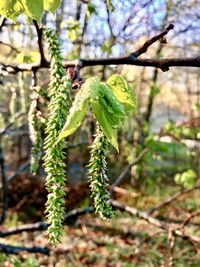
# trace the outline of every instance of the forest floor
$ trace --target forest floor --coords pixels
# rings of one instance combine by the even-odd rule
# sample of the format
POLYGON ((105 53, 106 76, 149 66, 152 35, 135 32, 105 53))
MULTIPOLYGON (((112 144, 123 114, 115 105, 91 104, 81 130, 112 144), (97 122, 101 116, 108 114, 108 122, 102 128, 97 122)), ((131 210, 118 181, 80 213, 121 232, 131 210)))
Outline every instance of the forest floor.
MULTIPOLYGON (((66 225, 63 237, 60 244, 56 247, 49 246, 47 237, 45 231, 24 232, 4 238, 0 238, 0 243, 9 245, 31 247, 31 246, 48 247, 50 251, 50 255, 45 255, 37 253, 33 254, 26 252, 21 252, 16 255, 0 253, 0 266, 15 267, 35 267, 39 266, 74 267, 80 266, 109 267, 139 267, 176 266, 174 267, 189 266, 196 267, 200 266, 200 246, 191 243, 178 237, 175 238, 173 248, 170 250, 169 233, 150 224, 127 213, 116 211, 115 217, 109 221, 103 221, 93 214, 89 214, 79 217, 77 221, 72 225, 66 225)), ((22 224, 36 222, 40 219, 39 202, 43 208, 44 204, 43 193, 32 192, 31 196, 24 198, 22 196, 9 208, 6 220, 0 230, 4 231, 12 227, 18 226, 22 224), (37 207, 30 201, 35 195, 38 200, 37 207)), ((180 189, 179 187, 166 186, 162 188, 156 188, 151 192, 145 193, 137 192, 127 185, 124 194, 115 194, 114 198, 121 203, 147 211, 158 203, 172 195, 180 189)), ((161 221, 168 222, 172 222, 181 225, 186 218, 188 214, 198 209, 200 202, 200 192, 197 190, 183 196, 165 207, 154 213, 153 216, 161 221)), ((80 202, 75 200, 79 196, 80 189, 75 188, 71 197, 73 201, 79 203, 75 208, 80 208, 87 207, 90 202, 90 198, 86 194, 80 202)), ((200 235, 200 218, 197 217, 192 220, 191 226, 186 230, 191 234, 200 235)), ((15 195, 15 200, 17 199, 17 195, 15 195)))

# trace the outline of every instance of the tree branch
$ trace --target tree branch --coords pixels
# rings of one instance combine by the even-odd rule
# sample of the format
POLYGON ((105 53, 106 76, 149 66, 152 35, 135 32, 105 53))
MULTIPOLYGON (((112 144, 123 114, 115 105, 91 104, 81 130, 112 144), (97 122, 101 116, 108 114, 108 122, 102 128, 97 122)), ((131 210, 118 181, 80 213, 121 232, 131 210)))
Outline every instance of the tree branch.
POLYGON ((120 184, 120 183, 125 177, 129 170, 142 159, 145 154, 147 153, 148 149, 146 148, 144 149, 143 149, 139 155, 134 159, 132 163, 128 164, 126 167, 115 181, 112 185, 111 188, 111 195, 113 192, 115 187, 120 184))
MULTIPOLYGON (((154 218, 146 212, 140 210, 133 207, 125 206, 125 205, 114 200, 110 200, 113 207, 119 210, 124 212, 124 211, 139 218, 144 220, 153 225, 168 232, 173 230, 174 235, 178 236, 191 242, 195 242, 200 243, 200 237, 186 234, 177 227, 180 227, 173 224, 172 224, 160 221, 160 220, 154 218)), ((49 225, 43 222, 38 222, 38 223, 22 225, 22 226, 14 228, 10 228, 10 229, 6 231, 0 232, 0 237, 4 237, 20 233, 24 231, 42 231, 47 229, 48 226, 49 225)), ((95 208, 91 207, 87 207, 89 208, 80 209, 76 209, 69 212, 65 217, 65 223, 72 224, 73 226, 75 222, 79 216, 85 215, 89 213, 93 213, 95 208)))
MULTIPOLYGON (((101 65, 101 66, 110 65, 131 65, 147 67, 152 67, 160 69, 165 72, 169 70, 170 67, 195 67, 200 68, 200 56, 195 57, 191 58, 182 58, 184 59, 176 58, 151 59, 144 58, 140 59, 135 58, 131 56, 123 57, 104 58, 98 59, 84 59, 69 61, 63 61, 63 67, 66 68, 79 66, 81 68, 92 66, 96 66, 101 65)), ((50 68, 50 62, 46 61, 45 62, 30 64, 24 64, 12 65, 0 63, 0 74, 4 75, 11 74, 15 74, 19 72, 30 71, 36 71, 42 68, 50 68)))
MULTIPOLYGON (((110 65, 120 65, 124 64, 131 65, 147 67, 152 67, 160 69, 163 71, 168 71, 170 67, 196 67, 200 68, 200 56, 189 58, 174 58, 152 59, 147 58, 137 59, 140 55, 145 53, 152 44, 161 39, 174 27, 171 23, 166 29, 159 34, 144 43, 143 46, 128 56, 122 57, 117 57, 94 59, 82 59, 70 61, 63 61, 63 66, 66 68, 79 66, 80 69, 85 67, 101 65, 101 66, 110 65)), ((36 71, 41 68, 50 68, 50 62, 46 61, 44 54, 42 43, 42 28, 39 28, 38 24, 34 20, 34 24, 38 35, 38 43, 41 59, 39 63, 30 64, 8 65, 1 63, 0 70, 0 74, 4 75, 9 74, 14 74, 23 71, 36 71)))
POLYGON ((49 65, 46 60, 44 53, 43 46, 43 39, 42 41, 43 35, 43 29, 41 26, 40 28, 36 20, 33 20, 33 23, 35 27, 37 33, 38 39, 38 41, 37 39, 40 55, 40 65, 45 65, 49 66, 49 65))
MULTIPOLYGON (((40 231, 48 230, 47 229, 49 225, 49 224, 46 223, 42 221, 40 222, 30 224, 26 224, 16 227, 10 228, 9 230, 0 232, 0 238, 3 238, 11 235, 18 234, 25 231, 27 232, 40 231)), ((75 221, 79 218, 78 217, 89 213, 93 213, 94 212, 94 208, 92 207, 86 207, 88 208, 79 209, 75 209, 69 212, 65 215, 64 222, 69 225, 74 225, 75 221)))
POLYGON ((166 34, 167 36, 168 32, 174 28, 174 25, 173 24, 169 24, 166 29, 165 29, 159 34, 155 36, 149 40, 144 43, 143 46, 133 53, 132 52, 132 56, 136 57, 136 58, 143 54, 144 53, 146 53, 149 47, 154 43, 160 39, 162 39, 166 34))
POLYGON ((37 246, 31 247, 21 247, 9 245, 4 244, 0 244, 0 252, 2 252, 8 254, 18 254, 20 252, 24 251, 32 253, 41 253, 47 255, 49 255, 49 249, 46 247, 35 247, 37 246))
POLYGON ((167 232, 172 231, 174 234, 175 235, 180 237, 189 241, 200 243, 200 237, 191 235, 188 235, 182 232, 181 230, 177 229, 176 228, 176 227, 170 224, 165 222, 161 222, 160 220, 154 218, 147 213, 148 212, 141 211, 135 208, 127 206, 118 202, 114 200, 111 200, 111 205, 121 211, 125 211, 132 215, 133 215, 141 219, 143 219, 147 221, 149 223, 157 227, 167 231, 167 232))
POLYGON ((170 204, 177 199, 185 194, 187 194, 191 192, 200 188, 200 185, 197 185, 189 189, 183 190, 185 191, 178 192, 172 196, 157 204, 155 207, 151 208, 149 212, 147 213, 150 215, 151 215, 157 210, 169 204, 170 204))

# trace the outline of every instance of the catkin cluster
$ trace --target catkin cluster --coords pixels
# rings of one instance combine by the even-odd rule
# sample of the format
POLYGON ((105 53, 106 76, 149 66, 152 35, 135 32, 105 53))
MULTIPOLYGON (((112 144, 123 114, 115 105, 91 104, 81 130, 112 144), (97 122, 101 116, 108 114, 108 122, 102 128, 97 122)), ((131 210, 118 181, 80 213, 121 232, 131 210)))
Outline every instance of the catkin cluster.
POLYGON ((30 138, 32 144, 31 150, 30 169, 33 174, 36 175, 38 170, 40 161, 42 156, 42 145, 43 147, 42 132, 43 128, 44 120, 42 113, 39 107, 40 98, 43 98, 42 93, 43 89, 38 86, 36 86, 32 88, 31 102, 28 115, 29 128, 30 138))
POLYGON ((46 186, 48 193, 46 208, 47 218, 49 225, 48 229, 49 239, 52 244, 55 244, 60 241, 60 237, 62 233, 63 225, 62 225, 64 217, 64 198, 65 194, 64 190, 66 175, 66 156, 63 150, 67 143, 63 140, 57 144, 57 140, 59 133, 63 127, 65 121, 68 114, 69 108, 71 102, 70 97, 71 81, 69 76, 66 76, 62 63, 62 59, 60 49, 60 44, 58 38, 53 30, 47 29, 45 33, 48 41, 49 51, 51 58, 51 78, 49 92, 50 103, 48 107, 49 113, 48 120, 46 124, 46 131, 44 165, 47 173, 46 186))
POLYGON ((90 162, 88 166, 89 168, 89 174, 90 184, 92 195, 92 196, 94 200, 95 211, 99 214, 102 219, 109 219, 113 216, 113 212, 110 201, 109 202, 110 197, 108 189, 108 181, 106 173, 107 171, 107 165, 106 158, 109 151, 109 143, 105 135, 98 124, 97 125, 97 131, 96 136, 91 147, 91 151, 90 162))

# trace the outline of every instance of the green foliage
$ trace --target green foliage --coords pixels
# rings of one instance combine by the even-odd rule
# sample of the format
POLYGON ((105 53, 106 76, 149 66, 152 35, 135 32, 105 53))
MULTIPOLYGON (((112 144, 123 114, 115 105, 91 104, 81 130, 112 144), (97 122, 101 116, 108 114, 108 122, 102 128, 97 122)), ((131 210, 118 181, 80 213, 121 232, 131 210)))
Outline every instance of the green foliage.
POLYGON ((69 113, 69 115, 65 124, 64 127, 59 135, 58 141, 59 141, 63 138, 73 134, 80 125, 85 116, 88 106, 92 97, 95 97, 97 93, 100 81, 97 77, 95 77, 87 80, 77 94, 74 101, 69 113))
POLYGON ((186 188, 190 188, 193 187, 197 178, 197 174, 193 171, 195 170, 190 169, 182 173, 177 173, 174 178, 175 182, 180 185, 182 185, 186 188))
POLYGON ((49 115, 46 129, 45 148, 46 154, 44 157, 44 163, 47 174, 46 182, 46 186, 49 193, 46 205, 47 220, 50 225, 48 229, 49 239, 51 243, 55 244, 60 241, 60 237, 62 233, 62 224, 64 217, 65 210, 64 209, 64 198, 65 194, 64 190, 65 182, 65 171, 66 167, 65 160, 65 155, 63 151, 65 144, 64 139, 61 143, 56 143, 60 131, 63 127, 66 119, 71 102, 70 97, 71 81, 69 77, 65 76, 65 72, 62 65, 62 59, 61 57, 59 40, 56 36, 54 30, 46 30, 46 34, 49 46, 49 52, 51 56, 51 82, 49 90, 49 95, 50 101, 48 109, 49 109, 49 115))
POLYGON ((40 21, 40 19, 43 13, 43 0, 37 0, 33 1, 27 0, 20 0, 23 7, 28 17, 29 17, 38 21, 40 21))
POLYGON ((80 22, 73 19, 74 18, 69 18, 67 22, 68 31, 67 32, 68 37, 70 40, 70 41, 74 42, 76 40, 80 33, 80 22))
POLYGON ((94 141, 91 147, 91 153, 90 164, 88 165, 89 169, 89 174, 90 184, 92 195, 94 199, 94 203, 96 212, 100 215, 100 217, 104 219, 108 218, 110 219, 113 215, 113 213, 111 205, 109 201, 109 193, 107 187, 108 187, 107 178, 106 174, 107 168, 106 158, 108 153, 109 144, 103 132, 99 126, 97 126, 97 133, 94 141))
POLYGON ((184 124, 177 127, 178 126, 173 123, 174 122, 168 121, 165 125, 163 130, 165 134, 168 134, 173 136, 178 139, 186 138, 187 139, 196 140, 200 140, 199 131, 200 133, 200 127, 196 126, 190 127, 184 124))
POLYGON ((56 11, 59 7, 61 3, 61 0, 44 0, 44 9, 47 11, 51 11, 49 12, 55 13, 56 11))
POLYGON ((92 109, 95 116, 97 120, 101 126, 105 134, 109 141, 116 149, 118 152, 117 134, 117 130, 122 124, 126 115, 122 104, 118 101, 110 89, 106 84, 102 83, 100 83, 100 85, 98 93, 98 97, 96 97, 92 103, 92 109))
POLYGON ((39 22, 45 10, 49 11, 54 13, 59 6, 60 6, 61 0, 37 0, 33 1, 27 0, 1 0, 0 7, 0 15, 5 16, 3 17, 9 18, 13 20, 16 20, 19 15, 25 12, 27 16, 38 21, 39 22))
POLYGON ((96 8, 96 7, 97 6, 92 3, 88 3, 87 5, 87 9, 86 14, 88 20, 92 14, 98 15, 96 8))
POLYGON ((134 93, 133 95, 133 92, 131 88, 125 79, 121 75, 115 74, 116 75, 112 75, 107 81, 107 83, 111 89, 116 98, 123 104, 126 111, 135 111, 136 107, 136 98, 134 93))
POLYGON ((20 258, 14 255, 15 256, 11 256, 10 258, 10 262, 14 265, 11 266, 18 267, 38 267, 39 265, 39 264, 36 258, 32 257, 33 256, 29 256, 24 260, 20 260, 20 258))
POLYGON ((108 86, 108 84, 100 82, 99 77, 88 78, 77 94, 71 108, 64 127, 60 133, 57 142, 70 135, 75 132, 80 125, 85 116, 89 104, 91 104, 93 113, 99 125, 98 127, 96 136, 92 146, 90 163, 89 166, 89 175, 91 183, 91 189, 96 211, 100 216, 102 218, 111 218, 113 213, 109 199, 109 194, 107 188, 106 165, 106 158, 108 151, 108 145, 109 141, 118 151, 117 134, 117 130, 123 123, 126 116, 125 107, 128 110, 135 108, 135 98, 126 81, 120 75, 110 76, 110 82, 114 88, 108 86), (120 89, 121 94, 115 93, 117 90, 116 88, 120 89), (119 87, 123 85, 123 88, 119 87))
POLYGON ((108 53, 106 54, 111 54, 112 53, 112 49, 111 42, 109 39, 106 39, 101 45, 101 49, 102 51, 108 53))
POLYGON ((24 10, 23 6, 21 5, 21 1, 19 0, 9 0, 11 1, 5 0, 1 0, 0 3, 0 15, 5 16, 3 17, 9 18, 13 20, 17 20, 16 19, 24 10))
POLYGON ((151 86, 150 93, 152 97, 153 97, 160 93, 160 89, 157 85, 156 87, 156 84, 154 84, 151 86))
POLYGON ((124 78, 119 75, 112 75, 108 80, 107 84, 101 83, 98 77, 89 78, 84 84, 81 88, 79 92, 76 96, 68 117, 66 121, 65 125, 60 134, 58 140, 59 141, 63 138, 68 136, 76 131, 76 130, 80 125, 86 113, 86 110, 90 103, 91 104, 94 115, 101 126, 104 133, 110 143, 118 150, 117 137, 117 129, 122 125, 126 115, 124 108, 127 110, 125 111, 135 110, 136 104, 135 98, 130 88, 124 78), (122 93, 116 93, 118 88, 122 93), (112 87, 109 86, 110 83, 112 87))

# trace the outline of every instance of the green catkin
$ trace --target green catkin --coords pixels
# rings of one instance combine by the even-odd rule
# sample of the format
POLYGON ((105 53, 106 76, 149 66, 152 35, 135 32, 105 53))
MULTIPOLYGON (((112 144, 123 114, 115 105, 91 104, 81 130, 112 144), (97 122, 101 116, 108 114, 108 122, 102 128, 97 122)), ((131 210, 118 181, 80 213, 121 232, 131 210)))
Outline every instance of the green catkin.
POLYGON ((69 76, 66 76, 65 71, 62 65, 62 59, 60 49, 60 44, 58 38, 53 30, 47 29, 45 32, 49 47, 49 51, 51 58, 51 79, 49 93, 50 102, 48 107, 49 113, 48 119, 46 125, 45 152, 44 161, 45 171, 47 172, 46 185, 48 195, 46 205, 47 220, 49 224, 48 230, 49 242, 55 245, 59 242, 63 231, 63 223, 65 210, 64 207, 65 199, 64 201, 65 194, 64 189, 66 176, 65 172, 66 168, 66 156, 63 151, 66 144, 64 140, 58 143, 56 142, 59 134, 63 127, 66 120, 71 102, 70 95, 70 91, 72 84, 69 76))
POLYGON ((36 86, 32 88, 32 97, 31 95, 32 100, 30 106, 28 115, 29 129, 30 137, 32 145, 31 149, 30 166, 30 171, 35 175, 36 175, 38 170, 40 161, 42 156, 42 147, 43 143, 42 136, 42 132, 43 124, 42 119, 42 114, 39 108, 39 100, 41 96, 41 94, 42 88, 36 86))
POLYGON ((16 127, 16 120, 15 122, 17 110, 17 95, 16 91, 14 87, 12 87, 11 90, 11 96, 9 105, 10 117, 10 122, 14 124, 16 127))
POLYGON ((107 169, 107 165, 106 158, 109 151, 109 143, 106 137, 101 129, 99 125, 97 125, 97 133, 95 138, 91 147, 91 153, 90 162, 88 166, 89 168, 89 175, 90 185, 96 213, 98 213, 102 219, 108 219, 112 218, 113 214, 113 212, 111 204, 109 199, 110 199, 108 188, 108 181, 106 173, 107 169))
POLYGON ((18 74, 18 81, 19 87, 20 99, 21 111, 22 113, 26 113, 27 111, 27 102, 28 104, 26 90, 24 82, 25 78, 25 76, 23 72, 22 72, 18 74))

